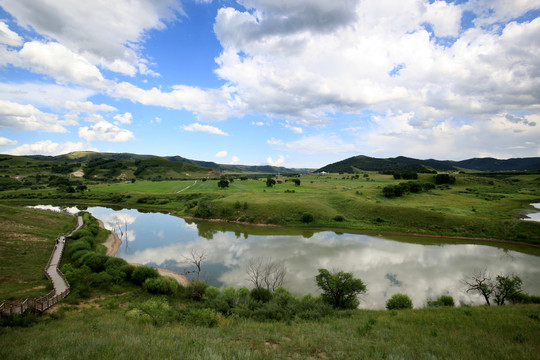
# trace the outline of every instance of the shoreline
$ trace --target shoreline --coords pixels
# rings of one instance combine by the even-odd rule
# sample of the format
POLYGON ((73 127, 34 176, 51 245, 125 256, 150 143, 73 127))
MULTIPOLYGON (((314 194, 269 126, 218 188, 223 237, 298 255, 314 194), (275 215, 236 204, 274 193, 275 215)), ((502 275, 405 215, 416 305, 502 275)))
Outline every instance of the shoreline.
POLYGON ((499 243, 515 245, 528 246, 540 248, 540 244, 493 238, 489 238, 468 236, 444 235, 436 234, 430 234, 412 233, 393 231, 374 231, 345 228, 330 228, 308 227, 299 227, 271 224, 257 224, 233 220, 217 219, 207 219, 171 214, 172 215, 186 220, 212 222, 219 222, 237 224, 247 226, 268 227, 303 230, 309 230, 321 232, 324 231, 330 231, 338 233, 344 233, 360 235, 381 236, 404 236, 430 238, 437 239, 464 240, 499 243))
MULTIPOLYGON (((116 255, 120 248, 122 241, 117 234, 111 231, 104 243, 100 243, 106 248, 106 255, 112 257, 116 255)), ((185 287, 189 286, 190 282, 187 277, 171 270, 160 268, 156 268, 158 272, 161 276, 165 276, 173 279, 177 281, 181 285, 185 287)), ((102 221, 98 219, 99 226, 104 229, 106 229, 102 221)), ((129 263, 130 265, 137 266, 144 266, 143 264, 133 263, 129 263)))
MULTIPOLYGON (((346 228, 334 228, 302 227, 283 225, 254 223, 244 222, 235 220, 219 219, 207 219, 184 215, 175 214, 176 210, 170 209, 158 209, 150 207, 145 207, 131 206, 107 203, 87 203, 74 201, 68 203, 75 204, 101 206, 119 206, 123 208, 152 211, 159 213, 164 213, 187 220, 195 221, 218 222, 235 224, 258 227, 269 227, 289 229, 320 231, 330 231, 342 233, 377 236, 406 236, 439 239, 459 240, 500 243, 513 245, 528 246, 536 248, 540 248, 540 244, 495 238, 489 238, 469 236, 463 236, 436 234, 430 234, 414 233, 395 231, 387 231, 365 230, 346 228)), ((533 203, 540 203, 540 200, 534 200, 533 203)), ((118 250, 117 248, 113 255, 108 256, 114 256, 118 250)), ((58 201, 61 203, 67 203, 64 201, 58 201)), ((526 201, 527 205, 532 203, 526 201)), ((121 239, 118 247, 121 245, 121 239)))

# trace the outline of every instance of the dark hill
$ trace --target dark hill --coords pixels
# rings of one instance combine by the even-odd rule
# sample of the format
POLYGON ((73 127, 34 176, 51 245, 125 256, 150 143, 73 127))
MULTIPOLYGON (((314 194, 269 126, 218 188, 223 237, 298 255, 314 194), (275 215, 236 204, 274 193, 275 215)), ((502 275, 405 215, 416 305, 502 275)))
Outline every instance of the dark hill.
POLYGON ((540 169, 540 158, 538 157, 501 160, 492 158, 476 158, 459 161, 442 161, 430 159, 426 160, 422 160, 404 157, 388 158, 376 158, 360 155, 321 167, 315 172, 334 172, 353 173, 363 171, 396 172, 409 171, 420 172, 418 173, 437 171, 441 172, 448 171, 458 171, 463 169, 467 170, 487 172, 508 171, 532 171, 540 169))

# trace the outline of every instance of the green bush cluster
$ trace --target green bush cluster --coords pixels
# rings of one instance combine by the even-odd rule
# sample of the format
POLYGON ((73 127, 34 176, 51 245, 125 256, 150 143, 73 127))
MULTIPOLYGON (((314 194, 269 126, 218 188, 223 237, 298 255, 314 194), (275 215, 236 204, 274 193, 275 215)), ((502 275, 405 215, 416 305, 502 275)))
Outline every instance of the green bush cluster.
POLYGON ((387 300, 386 305, 387 310, 391 310, 412 309, 413 307, 412 300, 406 294, 396 293, 391 298, 387 300))
POLYGON ((332 307, 328 304, 320 297, 314 297, 310 294, 306 295, 301 298, 295 297, 286 289, 282 287, 277 288, 273 293, 263 288, 254 288, 251 291, 244 287, 237 289, 231 287, 227 288, 222 291, 214 287, 207 287, 203 306, 223 315, 228 316, 236 316, 264 321, 287 321, 296 319, 308 319, 317 320, 329 314, 333 311, 332 307))
POLYGON ((408 193, 418 193, 422 191, 428 191, 434 188, 434 184, 430 183, 424 183, 413 181, 405 182, 396 185, 389 185, 384 187, 382 191, 385 197, 390 198, 400 197, 408 193))
POLYGON ((95 237, 99 232, 99 225, 96 219, 88 214, 84 213, 85 226, 72 234, 66 245, 66 262, 62 267, 62 271, 70 284, 71 288, 70 301, 77 302, 79 298, 86 298, 90 296, 92 288, 109 289, 113 285, 120 285, 124 283, 131 283, 141 287, 150 293, 157 294, 177 295, 180 291, 180 285, 173 279, 161 277, 155 268, 144 266, 134 266, 127 263, 124 259, 107 256, 96 251, 96 242, 95 237))
POLYGON ((448 295, 443 295, 441 296, 435 300, 428 300, 427 303, 428 307, 444 307, 442 306, 454 307, 455 303, 453 297, 448 295))

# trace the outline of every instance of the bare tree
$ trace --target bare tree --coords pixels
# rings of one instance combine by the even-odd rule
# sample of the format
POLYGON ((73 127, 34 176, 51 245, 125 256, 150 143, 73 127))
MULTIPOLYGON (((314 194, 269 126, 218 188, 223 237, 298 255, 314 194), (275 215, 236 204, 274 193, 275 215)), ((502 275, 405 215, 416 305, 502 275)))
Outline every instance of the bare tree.
POLYGON ((276 262, 271 259, 266 259, 262 257, 257 257, 259 258, 250 259, 247 266, 246 271, 248 276, 248 280, 257 288, 266 287, 267 290, 272 291, 279 287, 283 284, 286 273, 286 270, 283 264, 276 262))
POLYGON ((468 287, 467 292, 475 291, 479 293, 483 296, 488 306, 490 305, 490 297, 494 291, 494 287, 491 281, 491 278, 486 269, 482 270, 477 270, 472 276, 470 280, 462 280, 468 287))
POLYGON ((197 268, 195 269, 197 270, 185 271, 184 274, 187 275, 191 273, 197 273, 197 282, 200 278, 202 262, 207 259, 207 255, 205 250, 200 250, 200 251, 193 248, 188 256, 183 256, 186 261, 191 265, 192 265, 197 268))
POLYGON ((253 258, 248 261, 248 263, 246 271, 248 276, 248 280, 257 288, 262 287, 263 281, 263 263, 262 258, 258 258, 254 259, 253 258))

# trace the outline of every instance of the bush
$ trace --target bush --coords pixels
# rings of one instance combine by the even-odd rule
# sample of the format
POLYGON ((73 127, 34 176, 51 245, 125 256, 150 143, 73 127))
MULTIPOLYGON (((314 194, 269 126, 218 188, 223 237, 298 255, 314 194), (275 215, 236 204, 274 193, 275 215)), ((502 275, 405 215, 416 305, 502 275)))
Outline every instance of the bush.
POLYGON ((454 184, 456 180, 457 179, 453 176, 448 175, 450 174, 437 174, 435 177, 435 181, 437 185, 444 184, 454 184))
POLYGON ((205 295, 206 289, 208 285, 204 282, 199 280, 196 280, 190 284, 189 289, 190 298, 197 301, 201 301, 205 295))
POLYGON ((442 295, 436 300, 428 300, 427 304, 429 308, 430 307, 440 307, 444 306, 453 307, 455 306, 455 303, 453 297, 448 295, 442 295))
POLYGON ((221 293, 219 289, 215 287, 211 286, 207 288, 206 287, 205 294, 206 298, 210 300, 213 300, 217 298, 220 294, 221 293))
POLYGON ((202 308, 204 309, 189 309, 183 317, 183 321, 189 324, 198 326, 213 327, 218 324, 219 315, 214 310, 210 309, 202 308))
POLYGON ((141 285, 149 278, 157 278, 159 275, 158 271, 154 268, 146 266, 136 266, 131 275, 131 280, 137 285, 141 285))
POLYGON ((143 284, 143 288, 148 292, 154 294, 158 294, 173 295, 177 294, 180 285, 173 279, 166 277, 161 276, 154 278, 147 278, 143 284))
POLYGON ((302 222, 307 223, 313 222, 314 218, 314 217, 311 213, 307 212, 305 213, 303 213, 301 219, 302 222))
POLYGON ((107 261, 105 263, 105 268, 108 269, 115 268, 119 268, 123 266, 128 264, 124 259, 115 257, 109 257, 107 261))
POLYGON ((85 241, 81 240, 77 240, 75 241, 69 245, 69 249, 68 254, 70 258, 76 252, 81 250, 85 250, 89 251, 93 249, 91 249, 91 244, 85 241))
POLYGON ((269 302, 272 298, 272 293, 268 290, 264 288, 257 287, 257 288, 252 289, 250 293, 250 296, 253 300, 264 303, 269 302))
POLYGON ((94 252, 89 254, 92 254, 90 255, 84 256, 84 264, 88 266, 93 272, 97 273, 101 272, 105 270, 105 264, 107 261, 109 257, 103 254, 99 254, 94 252))
POLYGON ((332 219, 335 221, 340 222, 344 221, 344 217, 341 215, 337 215, 332 219))
POLYGON ((412 301, 407 295, 399 293, 395 293, 386 303, 386 308, 389 310, 412 309, 413 307, 412 301))

